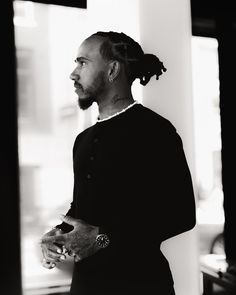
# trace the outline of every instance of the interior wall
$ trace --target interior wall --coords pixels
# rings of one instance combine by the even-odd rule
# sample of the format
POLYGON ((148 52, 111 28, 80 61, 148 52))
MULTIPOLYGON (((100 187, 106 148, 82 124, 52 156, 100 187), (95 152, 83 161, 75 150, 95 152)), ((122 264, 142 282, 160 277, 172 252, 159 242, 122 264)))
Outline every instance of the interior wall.
MULTIPOLYGON (((98 0, 87 0, 87 15, 85 18, 86 35, 89 35, 100 30, 107 31, 112 31, 123 32, 135 39, 138 42, 140 42, 140 34, 139 11, 139 0, 98 0)), ((142 87, 138 81, 133 82, 132 90, 133 94, 138 101, 142 102, 142 87)))
MULTIPOLYGON (((143 104, 164 116, 174 124, 183 141, 184 148, 185 152, 192 176, 195 190, 193 126, 193 104, 191 74, 191 17, 189 0, 176 1, 170 0, 140 0, 140 38, 142 46, 145 52, 156 54, 164 64, 168 71, 156 81, 153 77, 143 91, 143 104)), ((198 243, 196 227, 194 229, 163 242, 162 246, 162 250, 169 261, 172 271, 175 283, 176 295, 195 295, 200 294, 199 265, 198 260, 198 243)))

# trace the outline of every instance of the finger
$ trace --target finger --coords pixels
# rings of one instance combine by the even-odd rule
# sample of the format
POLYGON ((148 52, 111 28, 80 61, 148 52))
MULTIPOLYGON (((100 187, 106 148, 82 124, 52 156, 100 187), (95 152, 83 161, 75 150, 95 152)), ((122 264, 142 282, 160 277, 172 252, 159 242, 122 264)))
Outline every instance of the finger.
POLYGON ((61 260, 54 258, 53 258, 47 255, 45 255, 45 258, 48 263, 53 263, 58 262, 61 260))
POLYGON ((65 254, 68 252, 65 246, 63 244, 62 249, 62 253, 65 254))
POLYGON ((62 246, 58 244, 41 243, 41 247, 44 252, 45 252, 49 251, 54 253, 59 254, 63 253, 63 246, 62 246))
POLYGON ((75 227, 76 226, 78 225, 78 219, 76 219, 70 216, 60 215, 60 219, 64 222, 75 227))
POLYGON ((58 254, 52 253, 54 252, 47 251, 43 251, 43 257, 46 261, 53 262, 60 261, 60 255, 58 254))
POLYGON ((66 260, 66 256, 65 255, 61 255, 60 257, 60 261, 62 261, 66 260))
POLYGON ((66 260, 66 256, 64 255, 59 255, 56 257, 52 257, 49 255, 46 256, 45 254, 45 256, 47 259, 48 260, 52 262, 54 261, 55 262, 60 262, 66 260))
POLYGON ((44 258, 43 257, 42 262, 43 267, 48 268, 46 269, 51 269, 55 267, 56 265, 56 263, 54 262, 52 262, 44 258))
POLYGON ((53 252, 46 252, 44 255, 45 258, 49 260, 54 260, 56 261, 65 260, 65 255, 57 254, 53 252))
POLYGON ((70 256, 75 256, 75 252, 74 254, 70 249, 68 252, 69 257, 70 256))
POLYGON ((81 260, 81 256, 80 258, 79 254, 74 253, 73 251, 69 251, 68 254, 69 256, 74 257, 74 261, 77 262, 81 260))
POLYGON ((55 235, 59 235, 64 233, 63 232, 61 229, 57 228, 56 227, 55 235))
POLYGON ((67 238, 67 234, 61 234, 57 235, 49 237, 43 237, 41 241, 42 244, 46 244, 48 243, 52 244, 55 243, 60 244, 64 244, 67 238))
POLYGON ((66 254, 68 252, 65 246, 63 244, 62 248, 60 245, 56 252, 60 254, 66 254))
POLYGON ((43 264, 43 267, 49 269, 51 269, 55 267, 57 265, 53 263, 54 264, 45 263, 47 264, 43 264))
POLYGON ((60 228, 55 227, 47 234, 45 235, 48 236, 52 236, 60 234, 64 233, 63 232, 60 228))
POLYGON ((59 228, 53 227, 55 228, 53 228, 48 232, 43 235, 43 239, 45 237, 49 237, 63 233, 61 229, 59 228))
POLYGON ((63 253, 63 246, 59 244, 50 244, 47 248, 48 250, 57 254, 59 254, 63 253))

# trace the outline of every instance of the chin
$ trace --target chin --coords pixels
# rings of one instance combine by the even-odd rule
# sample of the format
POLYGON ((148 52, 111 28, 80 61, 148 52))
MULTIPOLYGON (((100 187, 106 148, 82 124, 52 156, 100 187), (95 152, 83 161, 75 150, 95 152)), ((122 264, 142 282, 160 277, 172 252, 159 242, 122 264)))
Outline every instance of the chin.
POLYGON ((93 103, 95 100, 93 98, 89 97, 84 98, 80 97, 79 96, 78 102, 78 106, 79 104, 80 109, 85 110, 89 108, 93 103))

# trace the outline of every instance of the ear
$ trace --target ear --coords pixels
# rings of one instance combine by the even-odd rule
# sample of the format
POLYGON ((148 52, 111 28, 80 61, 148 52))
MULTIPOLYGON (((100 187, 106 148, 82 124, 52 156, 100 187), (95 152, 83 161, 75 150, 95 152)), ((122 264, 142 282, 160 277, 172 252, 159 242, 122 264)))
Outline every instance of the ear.
POLYGON ((113 82, 118 76, 120 72, 121 66, 120 62, 115 60, 113 61, 111 61, 109 65, 108 74, 108 80, 111 82, 113 82))

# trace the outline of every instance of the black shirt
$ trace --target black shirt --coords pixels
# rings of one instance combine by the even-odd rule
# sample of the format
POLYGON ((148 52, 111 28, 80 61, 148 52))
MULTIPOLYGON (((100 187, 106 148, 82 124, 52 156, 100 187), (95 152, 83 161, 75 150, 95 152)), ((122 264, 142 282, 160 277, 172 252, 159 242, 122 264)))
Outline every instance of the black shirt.
MULTIPOLYGON (((74 179, 74 189, 72 206, 67 214, 73 217, 82 219, 90 224, 99 226, 109 235, 111 242, 108 247, 85 259, 75 265, 71 294, 77 294, 77 290, 82 286, 86 289, 97 281, 99 286, 127 286, 127 284, 136 290, 126 294, 135 294, 141 289, 140 285, 152 286, 156 285, 158 291, 163 290, 164 294, 173 294, 168 291, 173 282, 168 263, 160 250, 160 242, 190 229, 195 225, 195 204, 191 177, 184 153, 181 139, 173 125, 166 119, 140 104, 136 104, 126 111, 110 119, 97 123, 79 134, 75 141, 73 151, 74 179)), ((65 231, 72 229, 64 223, 60 227, 65 231)), ((113 294, 110 288, 108 294, 113 294)), ((94 294, 99 294, 97 290, 94 294)))

